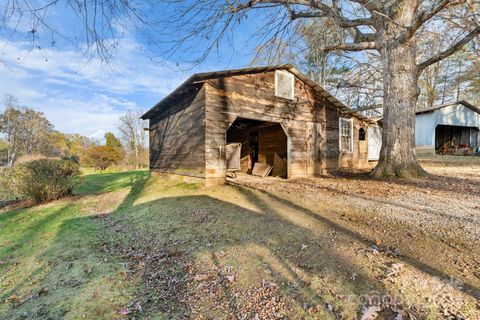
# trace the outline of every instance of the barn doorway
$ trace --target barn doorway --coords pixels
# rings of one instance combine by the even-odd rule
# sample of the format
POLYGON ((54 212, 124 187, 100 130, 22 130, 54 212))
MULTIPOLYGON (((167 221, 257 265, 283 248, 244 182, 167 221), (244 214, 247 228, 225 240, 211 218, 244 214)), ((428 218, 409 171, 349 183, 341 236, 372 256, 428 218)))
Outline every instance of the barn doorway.
POLYGON ((251 175, 256 163, 267 165, 273 167, 269 175, 288 178, 288 139, 281 125, 278 123, 263 121, 241 118, 237 118, 228 129, 226 135, 226 140, 227 144, 236 143, 241 143, 240 162, 240 171, 251 175))
POLYGON ((435 147, 438 152, 443 153, 450 150, 450 149, 467 148, 478 145, 477 137, 478 135, 477 133, 478 129, 476 128, 459 126, 441 125, 437 125, 435 132, 435 147))

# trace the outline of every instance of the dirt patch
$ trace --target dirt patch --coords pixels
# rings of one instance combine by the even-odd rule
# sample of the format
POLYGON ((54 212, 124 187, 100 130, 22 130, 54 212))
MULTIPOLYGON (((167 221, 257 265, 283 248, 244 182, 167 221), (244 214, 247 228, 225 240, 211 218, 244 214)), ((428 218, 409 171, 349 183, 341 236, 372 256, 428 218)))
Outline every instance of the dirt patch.
MULTIPOLYGON (((479 258, 480 254, 480 177, 464 173, 469 171, 462 167, 457 171, 451 166, 447 171, 443 165, 436 162, 436 174, 428 179, 389 181, 368 180, 365 175, 344 175, 340 177, 307 178, 287 180, 269 178, 262 179, 246 175, 241 175, 230 183, 256 189, 299 204, 303 207, 340 224, 348 230, 356 233, 368 240, 377 248, 384 246, 397 250, 401 259, 417 269, 402 280, 403 283, 430 282, 432 276, 438 283, 432 286, 424 285, 422 295, 430 298, 432 304, 437 304, 446 317, 454 315, 462 316, 460 311, 464 305, 465 297, 457 294, 456 299, 452 298, 454 291, 467 293, 472 303, 472 308, 480 308, 473 302, 480 298, 479 258), (448 171, 449 175, 439 175, 448 171)), ((480 166, 474 166, 476 173, 480 171, 480 166)))
MULTIPOLYGON (((145 317, 159 313, 171 318, 181 318, 204 319, 210 318, 227 319, 285 319, 289 310, 288 302, 279 290, 279 286, 275 282, 264 281, 257 287, 251 287, 246 290, 237 290, 233 285, 237 279, 231 267, 212 266, 206 269, 204 265, 198 262, 191 253, 178 247, 178 242, 161 241, 157 235, 146 232, 135 233, 125 221, 106 215, 103 220, 108 230, 116 235, 111 242, 100 244, 100 251, 107 252, 119 256, 126 261, 128 271, 124 274, 127 281, 137 277, 143 278, 145 285, 139 288, 131 302, 122 309, 121 313, 130 317, 140 316, 145 317)), ((205 223, 208 216, 206 210, 200 210, 196 217, 199 223, 205 223)), ((212 252, 212 259, 216 262, 218 258, 212 252)))

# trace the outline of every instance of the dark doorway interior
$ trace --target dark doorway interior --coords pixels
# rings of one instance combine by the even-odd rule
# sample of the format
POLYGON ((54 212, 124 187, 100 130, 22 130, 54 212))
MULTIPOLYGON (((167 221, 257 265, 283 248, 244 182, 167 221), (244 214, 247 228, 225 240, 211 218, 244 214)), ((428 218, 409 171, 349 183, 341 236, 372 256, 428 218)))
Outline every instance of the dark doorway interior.
POLYGON ((227 131, 227 143, 232 143, 237 142, 242 143, 241 156, 241 172, 251 173, 253 166, 256 162, 267 164, 274 166, 275 153, 282 159, 287 159, 287 137, 280 124, 271 122, 253 120, 241 118, 237 118, 227 131))
POLYGON ((250 149, 248 154, 250 154, 254 163, 259 161, 259 130, 251 129, 253 130, 249 130, 249 139, 248 144, 250 149))
POLYGON ((479 142, 474 141, 476 136, 476 128, 456 126, 442 125, 437 125, 435 132, 435 149, 440 150, 445 148, 458 147, 469 147, 474 146, 479 142))

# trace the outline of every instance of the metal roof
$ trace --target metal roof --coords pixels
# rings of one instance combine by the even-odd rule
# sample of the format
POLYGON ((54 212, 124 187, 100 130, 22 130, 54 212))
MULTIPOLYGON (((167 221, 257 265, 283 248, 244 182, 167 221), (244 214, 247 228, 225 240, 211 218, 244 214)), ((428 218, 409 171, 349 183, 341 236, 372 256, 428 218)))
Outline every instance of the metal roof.
POLYGON ((284 64, 282 65, 274 65, 258 67, 253 67, 238 69, 225 70, 201 73, 194 74, 173 91, 144 114, 140 117, 143 119, 149 119, 157 111, 174 99, 188 91, 189 87, 197 83, 211 79, 246 74, 251 74, 267 72, 275 70, 287 70, 296 76, 297 78, 305 83, 325 98, 339 109, 340 109, 341 113, 351 115, 369 123, 372 122, 369 118, 363 116, 359 113, 354 111, 338 100, 326 90, 290 64, 284 64))
POLYGON ((462 101, 457 101, 444 104, 436 106, 429 108, 421 109, 416 111, 416 114, 418 114, 430 112, 447 107, 455 105, 460 104, 468 108, 469 108, 478 113, 480 113, 480 108, 475 106, 467 101, 461 100, 462 101))

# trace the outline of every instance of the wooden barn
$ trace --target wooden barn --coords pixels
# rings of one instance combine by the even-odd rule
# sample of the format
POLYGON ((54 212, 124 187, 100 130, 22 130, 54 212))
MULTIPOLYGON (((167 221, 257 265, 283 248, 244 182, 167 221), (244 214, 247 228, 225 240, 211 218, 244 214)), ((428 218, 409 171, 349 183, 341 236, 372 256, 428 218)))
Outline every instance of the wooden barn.
POLYGON ((309 78, 290 65, 279 65, 195 74, 143 115, 142 119, 149 119, 150 155, 150 169, 155 172, 178 175, 183 177, 203 179, 207 185, 226 182, 227 170, 226 148, 233 143, 241 143, 241 171, 251 172, 255 163, 272 165, 279 159, 284 160, 286 178, 323 174, 329 171, 344 168, 358 169, 368 167, 367 144, 370 120, 352 111, 309 78))

